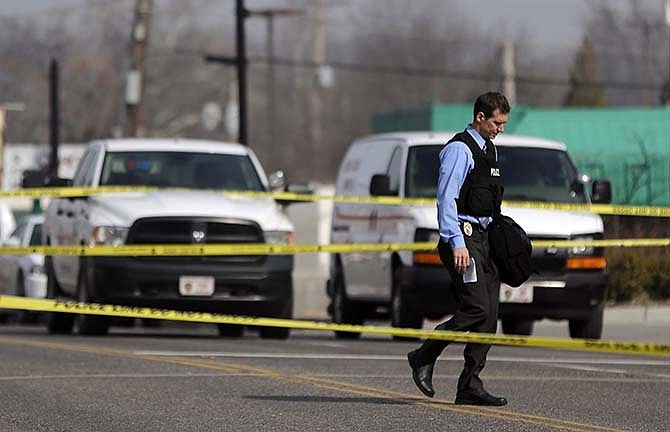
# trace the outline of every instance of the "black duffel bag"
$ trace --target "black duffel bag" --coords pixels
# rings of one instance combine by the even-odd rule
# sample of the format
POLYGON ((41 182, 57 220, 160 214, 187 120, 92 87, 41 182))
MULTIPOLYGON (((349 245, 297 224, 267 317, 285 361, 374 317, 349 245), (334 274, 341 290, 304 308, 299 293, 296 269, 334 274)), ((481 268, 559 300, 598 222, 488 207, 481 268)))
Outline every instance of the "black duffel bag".
POLYGON ((512 218, 502 215, 496 215, 493 220, 489 225, 487 229, 492 258, 498 268, 500 277, 500 281, 513 287, 517 287, 527 281, 533 271, 531 261, 532 245, 526 233, 512 218))

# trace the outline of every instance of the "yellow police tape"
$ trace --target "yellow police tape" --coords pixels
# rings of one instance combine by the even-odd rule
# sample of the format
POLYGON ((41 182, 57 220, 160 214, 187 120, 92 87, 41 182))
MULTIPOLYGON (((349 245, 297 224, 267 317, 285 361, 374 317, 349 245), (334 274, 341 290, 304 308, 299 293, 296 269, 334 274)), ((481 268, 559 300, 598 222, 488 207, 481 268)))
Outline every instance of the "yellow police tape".
POLYGON ((570 339, 461 332, 412 329, 340 324, 302 320, 284 319, 229 315, 202 312, 161 309, 130 306, 76 302, 8 296, 0 296, 0 309, 11 309, 97 315, 134 318, 146 318, 194 322, 276 327, 311 330, 352 332, 416 338, 425 338, 464 342, 485 343, 485 344, 598 352, 663 356, 670 356, 670 345, 645 343, 580 339, 570 339))
MULTIPOLYGON (((418 242, 412 243, 338 244, 277 244, 255 243, 218 244, 150 245, 89 246, 41 246, 19 247, 0 247, 0 255, 23 255, 36 254, 60 256, 214 256, 237 255, 284 255, 314 253, 354 253, 404 251, 431 251, 436 249, 436 244, 432 242, 418 242)), ((642 239, 580 240, 538 240, 531 242, 535 248, 607 247, 665 247, 670 246, 670 238, 644 238, 642 239)))
MULTIPOLYGON (((347 203, 374 203, 388 205, 412 205, 435 206, 435 199, 421 198, 403 198, 392 196, 383 196, 373 197, 303 194, 284 192, 273 192, 221 190, 220 193, 228 195, 237 195, 255 198, 264 198, 271 197, 278 200, 300 201, 309 202, 322 200, 347 203)), ((572 211, 580 211, 611 215, 663 217, 670 217, 670 207, 591 204, 577 204, 525 201, 503 201, 503 207, 517 207, 572 211)), ((102 186, 97 188, 85 187, 65 187, 29 188, 10 191, 0 191, 0 198, 29 197, 33 198, 48 197, 80 197, 99 194, 135 192, 144 193, 162 190, 181 190, 136 186, 102 186)))

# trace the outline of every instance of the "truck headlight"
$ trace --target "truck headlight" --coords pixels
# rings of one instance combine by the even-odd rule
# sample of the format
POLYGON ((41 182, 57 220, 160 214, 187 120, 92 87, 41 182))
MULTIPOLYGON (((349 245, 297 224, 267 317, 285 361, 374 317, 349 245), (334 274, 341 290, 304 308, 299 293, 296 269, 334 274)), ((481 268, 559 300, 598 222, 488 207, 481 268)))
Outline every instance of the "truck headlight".
POLYGON ((294 235, 292 232, 282 231, 265 231, 264 235, 266 243, 271 244, 292 244, 294 240, 294 235))
POLYGON ((125 244, 126 239, 128 232, 128 228, 123 228, 107 226, 97 226, 93 228, 90 243, 91 246, 101 245, 112 246, 119 246, 125 244))

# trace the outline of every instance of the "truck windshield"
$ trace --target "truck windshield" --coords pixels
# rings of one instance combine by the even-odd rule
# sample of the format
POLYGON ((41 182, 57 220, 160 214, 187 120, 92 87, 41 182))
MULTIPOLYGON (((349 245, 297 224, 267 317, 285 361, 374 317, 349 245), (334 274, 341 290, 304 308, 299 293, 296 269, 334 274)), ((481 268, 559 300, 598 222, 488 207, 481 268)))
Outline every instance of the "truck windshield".
MULTIPOLYGON (((504 199, 512 201, 542 201, 572 203, 586 203, 586 197, 583 189, 579 191, 573 190, 572 185, 577 176, 577 171, 566 153, 560 150, 538 148, 497 146, 500 168, 505 189, 504 199)), ((435 198, 437 191, 437 183, 439 167, 439 153, 444 145, 425 145, 410 148, 407 163, 405 191, 406 197, 427 198, 435 198)))
POLYGON ((152 152, 110 152, 106 154, 100 181, 100 186, 125 185, 205 189, 244 190, 261 191, 265 189, 254 166, 248 156, 242 155, 178 152, 152 152))

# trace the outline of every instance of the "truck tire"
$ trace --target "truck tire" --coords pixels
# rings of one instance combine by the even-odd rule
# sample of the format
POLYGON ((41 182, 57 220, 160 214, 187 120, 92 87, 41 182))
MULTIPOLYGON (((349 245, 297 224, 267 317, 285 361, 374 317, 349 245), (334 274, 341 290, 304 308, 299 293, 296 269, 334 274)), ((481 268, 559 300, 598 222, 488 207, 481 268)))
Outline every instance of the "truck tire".
MULTIPOLYGON (((356 304, 347 298, 343 272, 339 264, 333 276, 332 319, 335 324, 347 324, 360 325, 363 321, 360 311, 356 304)), ((357 339, 361 336, 359 332, 335 331, 336 338, 343 339, 357 339)))
MULTIPOLYGON (((80 314, 76 316, 75 323, 78 329, 79 335, 107 335, 110 324, 110 318, 106 316, 80 314)), ((79 273, 77 285, 77 301, 85 303, 92 301, 89 292, 90 290, 87 265, 87 260, 85 257, 80 259, 79 273)))
MULTIPOLYGON (((71 334, 73 329, 74 321, 74 315, 69 313, 63 313, 51 312, 47 314, 46 321, 48 334, 71 334)), ((61 293, 56 280, 53 267, 52 256, 45 256, 44 262, 46 277, 47 275, 47 299, 55 299, 59 297, 61 293)))
POLYGON ((602 335, 603 325, 603 319, 604 309, 600 308, 592 314, 591 319, 583 320, 569 320, 569 333, 572 338, 600 339, 602 335))
MULTIPOLYGON (((400 267, 396 267, 393 272, 392 298, 391 301, 391 323, 392 327, 405 328, 413 328, 418 329, 422 328, 423 318, 421 314, 412 309, 407 299, 407 290, 411 288, 403 281, 400 267)), ((414 337, 395 336, 394 334, 393 339, 400 341, 413 341, 418 339, 414 337)))
MULTIPOLYGON (((270 339, 287 339, 290 334, 290 328, 261 326, 258 330, 261 338, 270 339)), ((292 319, 293 303, 292 295, 283 305, 280 313, 276 318, 287 319, 292 319)))
MULTIPOLYGON (((13 318, 16 322, 22 324, 38 322, 40 317, 39 312, 26 310, 16 310, 13 318)), ((15 295, 21 297, 25 297, 25 281, 24 276, 22 271, 18 271, 16 278, 16 291, 15 295)))
POLYGON ((534 320, 522 320, 502 319, 502 329, 505 334, 509 334, 529 336, 533 333, 534 320))

